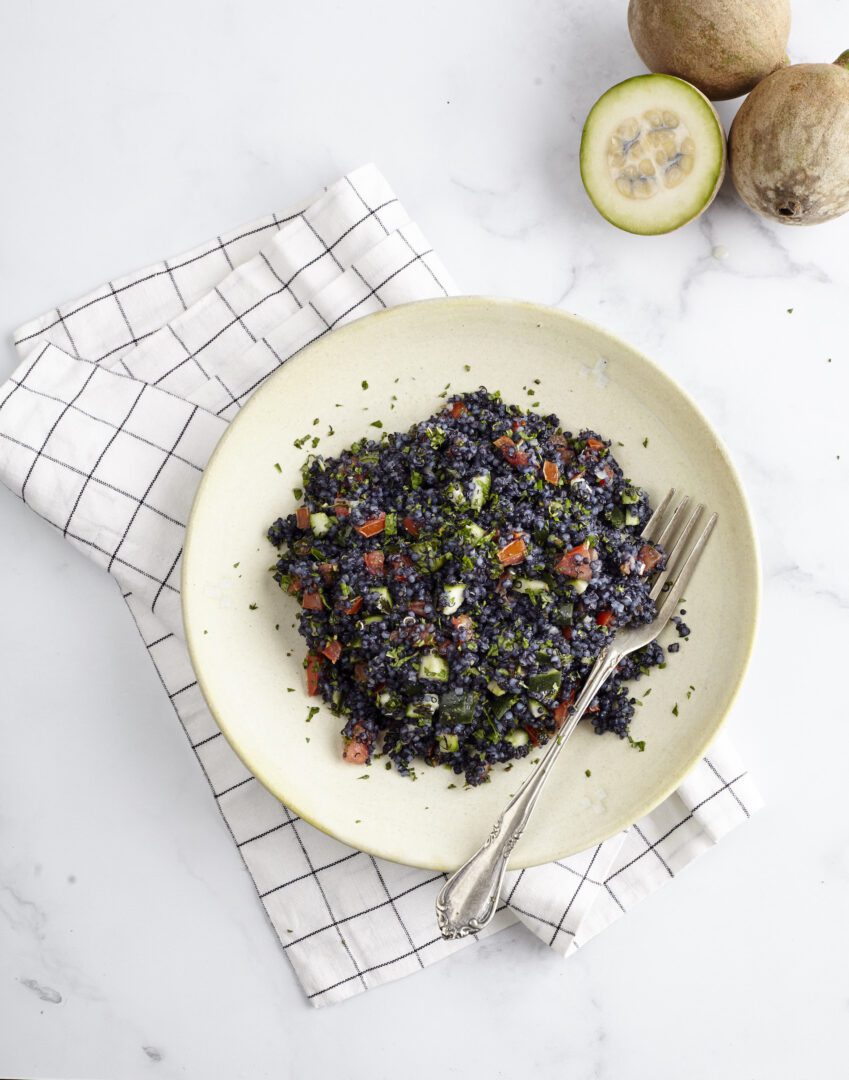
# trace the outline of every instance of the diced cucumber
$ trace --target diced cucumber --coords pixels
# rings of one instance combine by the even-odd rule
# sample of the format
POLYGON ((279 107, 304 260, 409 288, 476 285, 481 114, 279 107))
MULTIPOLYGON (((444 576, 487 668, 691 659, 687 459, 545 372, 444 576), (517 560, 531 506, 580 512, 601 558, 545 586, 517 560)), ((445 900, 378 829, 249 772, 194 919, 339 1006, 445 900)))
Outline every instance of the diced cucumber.
POLYGON ((425 694, 420 701, 409 704, 406 711, 406 717, 413 719, 426 719, 432 717, 439 705, 439 698, 434 694, 425 694))
POLYGON ((473 522, 467 522, 464 526, 465 533, 472 542, 478 541, 484 537, 485 533, 483 528, 473 522))
POLYGON ((461 484, 457 481, 453 481, 446 487, 446 497, 454 504, 459 507, 466 504, 466 498, 461 484))
POLYGON ((539 701, 532 699, 528 700, 528 708, 534 718, 539 718, 545 715, 548 711, 544 705, 539 701))
POLYGON ((496 697, 501 697, 507 692, 499 686, 494 680, 490 680, 487 686, 488 691, 496 697))
POLYGON ((471 482, 471 494, 469 502, 472 509, 477 511, 481 510, 490 492, 491 486, 491 475, 487 472, 474 477, 471 482))
POLYGON ((517 748, 527 745, 529 742, 529 737, 526 731, 522 729, 517 729, 510 732, 504 738, 513 746, 517 748))
POLYGON ((385 712, 392 712, 397 710, 401 704, 401 700, 398 694, 392 691, 386 690, 377 695, 377 703, 380 709, 385 712))
POLYGON ((574 604, 570 602, 564 602, 557 605, 552 612, 550 617, 552 622, 558 627, 563 628, 571 626, 573 618, 574 604))
POLYGON ((459 748, 459 739, 457 735, 452 733, 446 733, 438 735, 438 743, 441 750, 447 753, 455 753, 459 748))
POLYGON ((442 608, 443 614, 450 615, 454 613, 459 609, 463 602, 466 586, 461 583, 446 586, 444 592, 445 602, 442 608))
POLYGON ((634 511, 630 509, 626 509, 624 515, 624 522, 625 526, 635 526, 640 524, 640 519, 638 514, 634 511))
POLYGON ((387 537, 392 536, 397 534, 397 513, 391 512, 386 514, 384 524, 384 535, 387 537))
POLYGON ((513 590, 522 593, 539 593, 549 591, 549 586, 545 581, 533 579, 521 578, 517 578, 513 583, 513 590))
POLYGON ((631 504, 635 504, 639 502, 640 494, 636 488, 631 486, 624 488, 620 495, 620 499, 621 503, 626 505, 631 504))
POLYGON ((581 579, 570 579, 568 583, 573 587, 578 595, 580 595, 584 593, 588 587, 588 582, 581 579))
POLYGON ((385 614, 389 613, 393 607, 391 595, 388 588, 384 586, 379 586, 370 590, 371 594, 374 599, 375 605, 379 611, 385 614))
POLYGON ((448 560, 448 556, 443 554, 436 556, 432 556, 429 560, 428 567, 431 572, 435 572, 443 567, 448 560))
POLYGON ((544 702, 552 702, 556 697, 562 683, 562 673, 556 669, 531 675, 526 679, 529 692, 536 698, 544 702))
POLYGON ((366 617, 363 621, 363 625, 367 625, 376 623, 382 621, 382 616, 378 615, 372 615, 366 617))
POLYGON ((625 510, 621 507, 617 507, 608 513, 607 517, 611 525, 616 528, 622 528, 625 523, 625 510))
POLYGON ((440 702, 441 715, 446 722, 459 723, 469 723, 473 722, 478 695, 472 692, 463 692, 452 690, 441 695, 440 702))
POLYGON ((419 667, 419 674, 421 678, 434 680, 444 682, 448 682, 449 672, 448 662, 436 653, 431 652, 423 654, 419 667))
POLYGON ((327 514, 320 512, 310 513, 310 525, 314 535, 319 537, 325 535, 329 529, 330 525, 330 520, 327 514))
POLYGON ((492 710, 493 717, 496 721, 502 719, 506 712, 510 710, 517 700, 517 696, 502 696, 495 704, 492 710))

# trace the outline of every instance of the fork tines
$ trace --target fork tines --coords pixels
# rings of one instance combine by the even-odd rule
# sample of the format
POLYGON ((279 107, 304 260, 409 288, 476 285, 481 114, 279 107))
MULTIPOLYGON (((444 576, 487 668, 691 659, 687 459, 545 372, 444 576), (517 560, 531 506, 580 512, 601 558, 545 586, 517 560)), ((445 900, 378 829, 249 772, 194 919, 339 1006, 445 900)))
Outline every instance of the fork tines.
POLYGON ((692 542, 691 537, 705 509, 701 503, 687 516, 689 497, 683 496, 675 501, 676 489, 670 489, 647 523, 641 535, 647 542, 661 547, 667 556, 665 569, 657 576, 650 594, 652 600, 656 601, 664 594, 655 621, 667 621, 673 613, 712 532, 718 519, 717 513, 711 514, 704 526, 692 542))

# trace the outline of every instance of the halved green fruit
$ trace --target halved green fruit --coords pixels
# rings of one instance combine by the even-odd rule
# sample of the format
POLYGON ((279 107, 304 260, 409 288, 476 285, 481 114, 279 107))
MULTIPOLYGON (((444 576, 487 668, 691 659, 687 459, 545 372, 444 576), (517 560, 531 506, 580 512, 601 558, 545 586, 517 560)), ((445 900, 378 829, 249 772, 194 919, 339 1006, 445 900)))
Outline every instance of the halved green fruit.
POLYGON ((636 234, 653 235, 671 232, 695 218, 711 204, 723 180, 726 161, 726 139, 719 117, 708 99, 692 85, 671 75, 652 74, 634 77, 611 88, 593 106, 584 125, 580 156, 581 176, 588 195, 600 214, 619 228, 636 234))

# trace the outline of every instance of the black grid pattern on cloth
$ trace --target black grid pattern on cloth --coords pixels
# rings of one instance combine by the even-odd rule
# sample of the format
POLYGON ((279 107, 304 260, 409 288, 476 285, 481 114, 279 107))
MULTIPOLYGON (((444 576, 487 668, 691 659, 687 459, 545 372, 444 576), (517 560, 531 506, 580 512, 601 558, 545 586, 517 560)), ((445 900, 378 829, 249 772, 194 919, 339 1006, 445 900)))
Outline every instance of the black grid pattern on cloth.
MULTIPOLYGON (((376 169, 368 166, 345 177, 312 203, 222 235, 200 249, 108 284, 81 300, 62 306, 18 332, 23 361, 0 391, 0 476, 9 487, 115 576, 165 692, 177 714, 276 935, 313 1004, 328 1004, 414 971, 475 943, 475 937, 448 943, 436 931, 433 902, 445 876, 388 863, 342 845, 296 817, 251 776, 218 730, 200 694, 182 637, 177 583, 183 528, 203 467, 230 418, 274 369, 330 328, 392 304, 454 292, 450 276, 376 169), (220 352, 208 341, 216 326, 228 343, 220 352)), ((520 918, 541 939, 566 956, 660 885, 757 808, 760 800, 730 748, 717 747, 672 798, 628 832, 565 861, 508 875, 504 902, 484 937, 520 918)))

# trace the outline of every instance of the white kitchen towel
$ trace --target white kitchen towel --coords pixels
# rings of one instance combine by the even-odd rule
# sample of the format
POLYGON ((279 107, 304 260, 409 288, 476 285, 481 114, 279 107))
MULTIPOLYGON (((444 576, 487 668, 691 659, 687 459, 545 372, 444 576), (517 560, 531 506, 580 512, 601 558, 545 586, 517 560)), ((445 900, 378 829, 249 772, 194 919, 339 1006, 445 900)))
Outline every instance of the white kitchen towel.
MULTIPOLYGON (((385 862, 342 845, 293 815, 252 777, 221 735, 203 700, 183 642, 179 599, 180 559, 184 526, 202 471, 222 432, 254 390, 293 354, 334 327, 394 304, 456 292, 449 275, 375 166, 353 172, 292 212, 273 215, 223 235, 194 250, 108 284, 27 324, 15 336, 22 361, 0 388, 0 479, 71 542, 114 575, 276 933, 312 1003, 334 1002, 412 972, 476 941, 443 941, 434 920, 434 900, 445 876, 385 862)), ((578 856, 508 876, 503 903, 486 935, 520 919, 532 932, 566 957, 751 815, 761 799, 732 748, 721 740, 670 798, 631 829, 578 856)))

